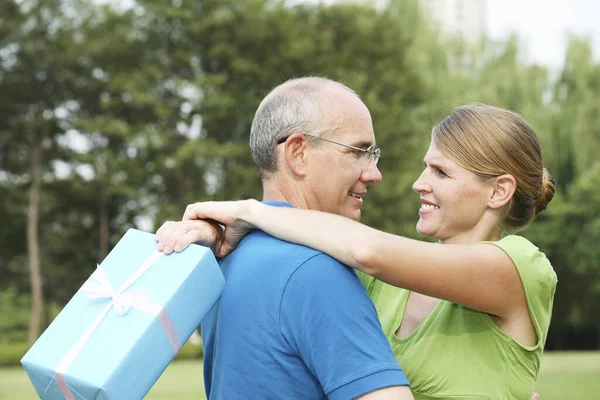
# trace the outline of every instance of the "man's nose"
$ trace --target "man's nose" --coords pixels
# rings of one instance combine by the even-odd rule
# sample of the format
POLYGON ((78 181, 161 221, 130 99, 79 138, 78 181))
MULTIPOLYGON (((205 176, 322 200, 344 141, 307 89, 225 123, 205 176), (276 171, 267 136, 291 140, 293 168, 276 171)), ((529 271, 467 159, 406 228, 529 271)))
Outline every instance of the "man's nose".
POLYGON ((382 174, 375 163, 371 158, 367 167, 363 172, 361 176, 361 180, 366 183, 373 184, 378 184, 382 182, 382 174))

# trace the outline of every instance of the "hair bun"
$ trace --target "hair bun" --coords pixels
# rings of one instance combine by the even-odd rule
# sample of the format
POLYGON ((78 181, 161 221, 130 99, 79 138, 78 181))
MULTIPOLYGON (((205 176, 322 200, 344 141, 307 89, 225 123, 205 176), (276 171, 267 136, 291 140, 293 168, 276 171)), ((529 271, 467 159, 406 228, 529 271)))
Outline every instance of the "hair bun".
POLYGON ((543 168, 542 189, 541 194, 536 203, 535 210, 536 215, 544 211, 554 196, 556 188, 554 178, 551 176, 546 168, 543 168))

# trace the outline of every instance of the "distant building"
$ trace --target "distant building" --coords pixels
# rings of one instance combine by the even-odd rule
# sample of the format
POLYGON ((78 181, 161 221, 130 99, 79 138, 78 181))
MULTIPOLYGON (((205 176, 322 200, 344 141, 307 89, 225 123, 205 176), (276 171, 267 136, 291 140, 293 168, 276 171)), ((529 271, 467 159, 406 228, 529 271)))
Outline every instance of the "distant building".
POLYGON ((455 35, 470 43, 478 41, 485 32, 484 11, 484 0, 420 0, 423 6, 424 14, 429 16, 434 24, 439 24, 440 31, 449 34, 455 35))
MULTIPOLYGON (((442 33, 458 36, 467 42, 472 43, 477 42, 485 32, 484 11, 484 0, 418 0, 421 2, 425 16, 429 18, 433 24, 437 24, 442 33)), ((378 9, 385 9, 389 4, 390 0, 319 0, 324 3, 358 3, 369 4, 378 9)))
POLYGON ((340 3, 346 3, 350 4, 353 3, 368 4, 378 9, 383 9, 387 7, 389 3, 390 0, 318 0, 319 2, 327 4, 340 3))

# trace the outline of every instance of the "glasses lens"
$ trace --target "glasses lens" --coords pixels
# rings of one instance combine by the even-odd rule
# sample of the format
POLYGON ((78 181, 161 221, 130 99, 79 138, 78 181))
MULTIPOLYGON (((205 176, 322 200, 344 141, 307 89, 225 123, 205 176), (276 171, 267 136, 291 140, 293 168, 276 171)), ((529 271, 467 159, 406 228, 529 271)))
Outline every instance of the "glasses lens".
POLYGON ((371 146, 366 150, 365 155, 367 162, 369 163, 372 158, 374 162, 377 165, 381 155, 380 149, 378 148, 374 148, 374 146, 371 146))
POLYGON ((375 162, 376 166, 381 156, 381 151, 378 147, 377 149, 374 149, 373 154, 374 164, 375 162))

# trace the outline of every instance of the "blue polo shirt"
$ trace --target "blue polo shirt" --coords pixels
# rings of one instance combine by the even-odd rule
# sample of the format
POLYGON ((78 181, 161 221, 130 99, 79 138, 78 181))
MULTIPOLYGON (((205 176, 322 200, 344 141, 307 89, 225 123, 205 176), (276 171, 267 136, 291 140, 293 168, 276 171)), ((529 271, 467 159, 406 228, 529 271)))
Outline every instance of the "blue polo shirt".
MULTIPOLYGON (((221 261, 220 265, 227 282, 220 301, 203 321, 202 334, 205 353, 204 364, 205 391, 208 399, 351 399, 384 387, 408 384, 407 379, 395 359, 380 326, 375 308, 354 271, 329 256, 310 248, 279 240, 261 231, 254 231, 243 239, 235 251, 221 261)), ((286 203, 269 203, 280 206, 290 206, 286 203)))

